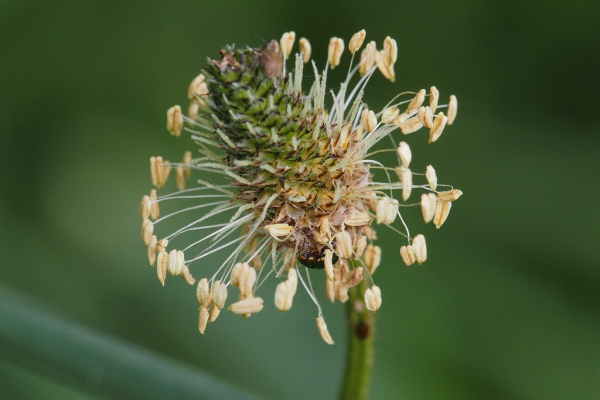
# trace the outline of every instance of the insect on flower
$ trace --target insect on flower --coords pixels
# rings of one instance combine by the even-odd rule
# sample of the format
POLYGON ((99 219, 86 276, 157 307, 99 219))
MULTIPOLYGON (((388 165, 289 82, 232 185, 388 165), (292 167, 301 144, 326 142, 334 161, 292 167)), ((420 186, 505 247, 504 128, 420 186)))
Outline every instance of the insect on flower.
POLYGON ((325 69, 321 73, 313 61, 309 66, 314 80, 308 92, 303 91, 304 67, 310 60, 311 47, 307 39, 300 38, 300 50, 290 71, 288 63, 295 40, 295 32, 285 33, 279 42, 271 41, 263 48, 241 48, 226 46, 191 83, 188 94, 191 101, 187 117, 177 105, 167 111, 167 129, 176 137, 187 131, 195 145, 195 152, 186 152, 181 163, 172 163, 158 156, 150 158, 152 182, 159 190, 166 184, 172 168, 176 169, 177 192, 159 196, 155 189, 141 199, 142 238, 148 249, 149 264, 156 267, 159 280, 164 285, 167 271, 191 284, 196 282, 190 270, 205 276, 197 283, 197 297, 200 304, 199 329, 203 334, 208 323, 214 321, 224 307, 231 286, 239 288, 239 299, 228 308, 246 317, 263 309, 264 300, 256 294, 262 283, 271 275, 281 280, 275 293, 275 305, 282 311, 290 309, 299 281, 317 306, 317 326, 324 340, 333 343, 323 317, 317 294, 313 292, 308 269, 324 269, 327 298, 347 302, 349 289, 363 280, 363 270, 372 287, 365 292, 365 306, 375 312, 381 305, 381 289, 373 283, 373 274, 381 260, 381 249, 373 244, 376 238, 373 222, 405 236, 407 243, 400 248, 400 255, 407 265, 426 261, 427 252, 424 235, 411 236, 400 211, 401 203, 396 197, 408 200, 413 189, 423 191, 420 204, 425 222, 433 221, 438 229, 447 218, 451 205, 463 193, 450 187, 440 192, 436 172, 431 166, 417 174, 408 169, 413 156, 406 141, 395 146, 397 134, 407 135, 423 128, 429 129, 429 142, 437 141, 445 127, 454 123, 457 107, 456 97, 451 96, 448 105, 440 105, 438 89, 401 93, 380 111, 369 110, 363 100, 368 81, 378 69, 388 80, 395 81, 396 42, 387 36, 379 52, 374 41, 367 44, 355 61, 366 35, 364 30, 354 35, 348 46, 351 56, 349 74, 336 92, 327 88, 327 69, 338 66, 344 54, 344 40, 331 38, 325 69), (398 167, 387 167, 373 158, 379 151, 371 150, 375 144, 389 137, 398 155, 398 167), (167 219, 177 219, 183 222, 177 230, 156 235, 154 230, 167 219), (179 200, 194 203, 160 217, 159 203, 170 205, 179 200), (200 261, 222 253, 221 264, 214 268, 200 261), (184 188, 193 171, 197 171, 196 186, 184 188), (375 180, 376 173, 387 178, 375 180))

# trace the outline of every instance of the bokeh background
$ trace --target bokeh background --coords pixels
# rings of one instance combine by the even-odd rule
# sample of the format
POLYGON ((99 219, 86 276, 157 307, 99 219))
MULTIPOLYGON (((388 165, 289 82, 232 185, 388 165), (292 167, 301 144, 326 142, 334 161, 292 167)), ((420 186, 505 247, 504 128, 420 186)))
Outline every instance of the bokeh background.
MULTIPOLYGON (((19 292, 50 316, 153 352, 194 370, 204 372, 269 399, 335 398, 342 376, 346 344, 343 307, 323 304, 335 347, 321 342, 314 324, 316 312, 308 296, 299 291, 292 310, 281 315, 272 305, 273 282, 262 290, 268 306, 247 321, 226 312, 202 336, 197 333, 197 307, 194 290, 179 279, 168 279, 164 289, 147 263, 140 234, 139 200, 151 187, 147 158, 159 154, 176 161, 191 144, 187 139, 170 137, 165 129, 165 111, 174 104, 187 105, 187 85, 225 43, 257 46, 290 30, 311 40, 315 62, 323 67, 330 36, 348 38, 362 27, 380 45, 388 34, 400 45, 396 84, 391 84, 378 74, 370 84, 365 98, 372 108, 382 108, 397 92, 437 86, 444 98, 455 93, 459 100, 458 118, 437 143, 428 146, 425 132, 407 138, 413 150, 413 171, 433 163, 441 180, 465 191, 441 230, 422 223, 418 208, 407 216, 411 228, 426 235, 430 258, 423 266, 403 267, 398 258, 402 237, 382 233, 383 263, 375 275, 383 292, 383 307, 377 314, 376 364, 372 384, 372 399, 600 399, 600 206, 596 179, 600 176, 598 116, 600 80, 600 3, 595 1, 433 1, 423 2, 271 1, 77 2, 1 1, 0 7, 0 168, 3 182, 0 192, 0 288, 6 296, 19 292)), ((19 361, 5 343, 0 355, 0 399, 95 399, 107 395, 89 382, 74 381, 19 361)), ((196 276, 208 275, 221 254, 194 269, 196 276)), ((336 70, 331 76, 332 86, 345 72, 336 70)))

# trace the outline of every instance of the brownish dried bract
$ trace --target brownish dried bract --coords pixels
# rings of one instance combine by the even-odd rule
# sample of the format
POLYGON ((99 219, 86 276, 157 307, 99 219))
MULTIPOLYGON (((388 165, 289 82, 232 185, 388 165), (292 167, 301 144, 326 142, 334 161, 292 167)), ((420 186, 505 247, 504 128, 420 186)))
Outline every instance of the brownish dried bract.
POLYGON ((281 76, 283 69, 283 56, 281 52, 279 44, 274 39, 268 43, 263 51, 262 56, 262 61, 264 68, 265 73, 267 76, 272 78, 281 76))

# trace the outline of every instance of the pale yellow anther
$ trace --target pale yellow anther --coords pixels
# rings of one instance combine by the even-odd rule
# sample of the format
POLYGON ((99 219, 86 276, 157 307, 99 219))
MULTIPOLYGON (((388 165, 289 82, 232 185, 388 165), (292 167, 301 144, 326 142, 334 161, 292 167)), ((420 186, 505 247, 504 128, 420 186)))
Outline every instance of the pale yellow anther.
POLYGON ((227 298, 228 293, 226 285, 217 280, 213 284, 211 289, 211 293, 213 300, 215 306, 221 309, 223 308, 227 298))
POLYGON ((336 250, 339 256, 343 258, 350 258, 352 255, 352 240, 349 232, 345 231, 338 232, 335 237, 336 241, 336 250))
POLYGON ((400 113, 398 117, 393 120, 392 123, 396 126, 400 128, 402 128, 403 124, 408 120, 409 116, 407 113, 400 113))
POLYGON ((380 308, 382 301, 381 295, 381 291, 379 287, 375 285, 365 291, 364 300, 365 298, 365 304, 368 310, 376 312, 380 308))
POLYGON ((150 158, 152 182, 158 188, 162 188, 168 179, 170 172, 171 168, 171 164, 168 160, 164 160, 160 155, 156 157, 152 157, 150 158))
POLYGON ((191 174, 191 168, 189 164, 192 160, 192 155, 191 151, 186 151, 184 154, 182 162, 184 164, 184 172, 185 178, 190 178, 191 174))
POLYGON ((412 173, 410 169, 401 166, 396 168, 396 173, 400 180, 403 184, 402 192, 403 196, 403 200, 407 200, 411 194, 412 188, 412 173))
POLYGON ((237 314, 247 314, 256 313, 262 310, 264 302, 262 298, 258 297, 249 297, 245 299, 232 304, 228 309, 232 311, 237 314))
POLYGON ((451 202, 437 201, 436 208, 433 221, 435 225, 438 230, 443 224, 447 218, 449 214, 452 204, 451 202))
POLYGON ((165 251, 167 246, 168 246, 168 240, 166 239, 159 239, 157 243, 157 252, 165 251))
POLYGON ((362 257, 362 256, 367 245, 367 237, 364 235, 362 235, 357 242, 356 248, 355 252, 357 257, 362 257))
POLYGON ((381 118, 382 123, 386 124, 391 122, 399 116, 399 109, 396 107, 390 107, 383 111, 381 118))
POLYGON ((180 165, 177 166, 176 171, 176 184, 179 190, 184 190, 185 188, 185 175, 184 166, 180 164, 180 165))
POLYGON ((148 219, 144 219, 142 224, 141 237, 145 245, 148 246, 150 240, 153 235, 154 224, 148 219))
POLYGON ((257 278, 257 274, 255 269, 248 266, 248 268, 242 270, 240 277, 240 291, 243 296, 248 297, 253 294, 253 288, 257 278))
POLYGON ((197 95, 203 95, 208 93, 208 91, 205 82, 205 77, 202 73, 195 77, 192 81, 188 89, 188 97, 191 101, 197 95))
POLYGON ((340 282, 340 285, 346 289, 351 288, 356 286, 362 281, 363 277, 362 273, 363 269, 362 267, 357 267, 345 274, 343 278, 340 282))
POLYGON ((372 220, 371 216, 367 213, 363 211, 357 211, 359 210, 352 212, 349 217, 345 220, 345 224, 348 226, 362 226, 368 224, 372 220))
POLYGON ((291 232, 293 228, 293 227, 287 224, 279 223, 281 224, 274 224, 266 225, 264 228, 273 238, 278 239, 283 239, 287 237, 291 232))
POLYGON ((456 200, 462 196, 463 192, 457 189, 453 189, 448 191, 439 192, 437 196, 438 200, 442 201, 443 202, 451 202, 456 200))
POLYGON ((209 284, 207 278, 203 278, 198 282, 197 289, 197 298, 200 304, 204 307, 208 308, 213 301, 212 295, 209 284))
POLYGON ((421 89, 410 102, 407 108, 407 113, 411 113, 416 112, 423 103, 425 99, 426 94, 426 90, 425 89, 421 89))
POLYGON ((158 219, 160 215, 159 203, 158 202, 157 195, 157 191, 153 188, 150 193, 150 198, 149 196, 151 211, 151 215, 154 220, 158 219))
POLYGON ((157 272, 157 276, 162 285, 164 286, 164 284, 166 276, 168 259, 168 255, 166 251, 165 250, 161 250, 158 254, 157 259, 157 266, 156 264, 157 272))
POLYGON ((428 106, 421 106, 417 112, 417 116, 422 125, 426 127, 427 128, 431 128, 433 124, 433 114, 431 108, 428 106))
POLYGON ((281 312, 286 311, 290 309, 292 305, 293 301, 294 293, 291 288, 289 281, 285 280, 287 281, 281 282, 277 285, 275 293, 275 305, 281 312))
POLYGON ((287 59, 288 59, 290 54, 291 54, 294 42, 296 37, 295 32, 291 31, 283 34, 280 40, 280 45, 281 51, 286 60, 287 59))
POLYGON ((208 308, 203 306, 199 308, 199 333, 204 334, 207 324, 209 320, 209 315, 208 308))
POLYGON ((333 254, 332 250, 326 248, 325 252, 325 256, 324 263, 326 276, 329 280, 333 281, 334 279, 334 272, 332 258, 333 258, 333 254))
POLYGON ((358 32, 353 35, 349 42, 349 47, 348 45, 349 51, 353 54, 359 50, 363 43, 366 36, 366 32, 364 28, 362 30, 358 32))
POLYGON ((370 110, 364 109, 363 110, 361 114, 362 121, 362 125, 365 131, 371 132, 374 131, 377 125, 377 119, 374 112, 370 110))
POLYGON ((395 40, 388 36, 389 37, 386 37, 384 41, 383 48, 385 54, 385 58, 388 64, 391 65, 395 64, 395 63, 397 59, 397 44, 395 40))
POLYGON ((211 309, 210 313, 210 317, 209 321, 212 322, 213 322, 217 319, 220 314, 221 308, 214 306, 211 309))
POLYGON ((326 292, 326 296, 332 304, 335 300, 335 286, 334 282, 330 280, 326 277, 326 282, 325 286, 326 292))
POLYGON ((156 260, 157 241, 157 237, 153 235, 150 240, 148 244, 148 257, 150 265, 153 266, 156 260))
POLYGON ((288 272, 288 276, 287 281, 290 288, 292 292, 292 295, 296 293, 298 280, 297 272, 296 268, 291 268, 288 272))
MULTIPOLYGON (((431 197, 427 194, 422 194, 421 199, 421 208, 423 216, 425 223, 429 223, 433 218, 435 211, 435 202, 432 208, 431 199, 431 197)), ((434 201, 436 201, 435 196, 434 194, 434 201)))
POLYGON ((334 343, 330 334, 327 328, 327 326, 323 318, 324 317, 319 316, 317 319, 317 326, 320 333, 324 341, 328 344, 333 345, 334 343))
POLYGON ((196 280, 195 279, 191 274, 188 266, 184 264, 181 270, 180 276, 182 276, 187 283, 191 285, 195 284, 196 280))
POLYGON ((330 39, 328 50, 328 61, 330 64, 332 70, 337 66, 338 66, 340 62, 341 56, 344 50, 344 41, 340 38, 334 37, 330 39))
POLYGON ((444 112, 440 112, 436 117, 430 130, 430 134, 429 143, 435 142, 441 135, 446 124, 448 120, 448 118, 442 113, 444 112))
POLYGON ((144 195, 142 199, 140 206, 140 213, 143 219, 148 219, 151 213, 151 206, 150 199, 148 195, 144 195))
POLYGON ((413 240, 412 248, 416 261, 421 265, 427 258, 427 251, 425 239, 423 235, 419 233, 413 240))
POLYGON ((363 234, 370 240, 375 240, 377 239, 377 235, 375 230, 370 226, 366 226, 364 227, 363 228, 363 234))
POLYGON ((189 106, 188 109, 188 116, 191 120, 196 121, 197 116, 198 116, 200 104, 196 101, 192 101, 189 106))
POLYGON ((384 53, 384 49, 376 53, 376 59, 377 65, 380 71, 384 76, 384 77, 392 82, 396 81, 395 80, 395 76, 394 65, 389 63, 384 53))
POLYGON ((163 157, 160 156, 156 157, 151 157, 150 160, 150 166, 152 182, 153 185, 158 187, 159 177, 159 171, 162 166, 162 158, 163 157))
POLYGON ((448 114, 448 119, 447 123, 448 125, 452 125, 456 117, 457 111, 457 99, 455 95, 451 95, 450 98, 447 114, 448 114))
POLYGON ((180 136, 181 132, 183 128, 183 117, 181 107, 177 105, 170 108, 167 113, 167 130, 173 135, 177 137, 180 136))
POLYGON ((411 266, 415 261, 415 257, 413 251, 412 246, 408 245, 410 246, 402 246, 400 249, 400 254, 404 262, 407 266, 411 266))
POLYGON ((389 204, 390 206, 390 198, 386 196, 385 196, 381 198, 380 198, 377 203, 376 214, 376 220, 377 224, 387 223, 389 204))
POLYGON ((435 191, 437 186, 437 177, 435 169, 430 165, 426 167, 426 177, 428 182, 431 189, 431 190, 435 191))
POLYGON ((235 287, 240 285, 240 279, 243 274, 244 278, 247 273, 247 270, 251 267, 246 263, 237 263, 234 266, 233 270, 232 268, 231 279, 231 285, 235 287))
POLYGON ((439 98, 439 92, 435 86, 432 86, 430 89, 429 108, 430 107, 432 111, 432 113, 435 113, 438 104, 439 98))
POLYGON ((303 61, 304 63, 308 63, 310 61, 312 50, 310 43, 307 39, 303 37, 299 41, 299 48, 301 55, 302 53, 303 61))
POLYGON ((365 251, 365 255, 364 260, 367 267, 370 273, 373 274, 377 268, 380 264, 381 260, 381 248, 378 246, 368 245, 365 251))
POLYGON ((349 299, 348 288, 343 286, 339 283, 335 288, 335 298, 342 303, 346 303, 349 299))
POLYGON ((176 251, 175 256, 175 263, 172 270, 169 271, 174 275, 182 275, 185 264, 185 259, 183 251, 176 251))
POLYGON ((423 126, 419 119, 417 117, 413 117, 413 118, 408 119, 405 121, 399 126, 403 134, 409 134, 414 132, 422 128, 423 126))
POLYGON ((171 250, 168 255, 168 265, 167 267, 169 272, 173 275, 177 275, 176 266, 177 250, 171 250))
POLYGON ((411 150, 409 146, 406 142, 401 142, 397 150, 403 166, 408 168, 410 163, 412 159, 412 154, 411 150))
POLYGON ((365 49, 361 53, 361 63, 359 69, 360 74, 363 75, 373 68, 377 60, 377 55, 376 42, 372 41, 367 44, 365 49))

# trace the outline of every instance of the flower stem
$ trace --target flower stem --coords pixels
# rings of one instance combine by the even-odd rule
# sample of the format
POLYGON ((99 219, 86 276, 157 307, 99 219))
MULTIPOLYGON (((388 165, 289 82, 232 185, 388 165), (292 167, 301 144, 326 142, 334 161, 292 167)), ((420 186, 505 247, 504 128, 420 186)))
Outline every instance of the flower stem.
POLYGON ((349 290, 349 299, 347 304, 349 334, 346 370, 340 397, 343 400, 364 400, 368 397, 371 374, 374 362, 373 346, 374 328, 374 313, 366 309, 364 302, 364 293, 368 288, 368 284, 367 280, 362 280, 359 285, 349 290))

